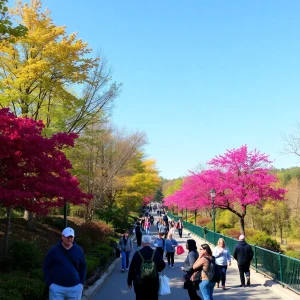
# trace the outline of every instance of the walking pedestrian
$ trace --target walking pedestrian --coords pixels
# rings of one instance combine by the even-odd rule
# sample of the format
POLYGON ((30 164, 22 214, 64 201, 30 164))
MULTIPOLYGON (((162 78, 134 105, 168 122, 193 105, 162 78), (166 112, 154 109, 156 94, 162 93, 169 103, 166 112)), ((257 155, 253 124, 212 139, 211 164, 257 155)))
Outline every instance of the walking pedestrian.
POLYGON ((164 239, 166 239, 169 231, 169 228, 166 222, 164 220, 163 222, 159 229, 159 232, 163 233, 164 237, 164 239))
MULTIPOLYGON (((215 256, 216 263, 219 267, 221 272, 221 279, 222 289, 225 290, 226 290, 225 285, 226 279, 227 265, 230 266, 231 264, 231 257, 229 249, 226 246, 225 240, 222 238, 221 237, 218 241, 217 246, 214 248, 213 253, 214 258, 215 256)), ((219 289, 219 282, 217 282, 217 286, 219 289)))
POLYGON ((162 259, 163 257, 165 244, 165 240, 163 238, 163 234, 159 232, 158 235, 158 236, 155 240, 153 244, 154 246, 161 255, 162 259))
POLYGON ((82 295, 83 287, 85 281, 86 271, 86 261, 82 249, 74 242, 75 234, 74 230, 68 226, 62 232, 62 239, 60 243, 55 246, 53 246, 47 254, 44 261, 43 269, 45 281, 49 289, 49 300, 62 299, 73 299, 80 300, 82 295))
POLYGON ((145 218, 144 228, 147 235, 149 234, 150 230, 151 222, 150 224, 150 220, 147 216, 147 218, 145 218))
POLYGON ((252 247, 248 244, 246 243, 244 235, 240 235, 238 244, 235 246, 233 254, 234 259, 236 259, 238 264, 238 267, 240 275, 241 287, 245 287, 245 274, 246 276, 247 282, 247 286, 250 286, 250 265, 251 261, 253 258, 253 252, 252 247))
POLYGON ((158 300, 159 278, 158 272, 161 272, 165 267, 165 263, 158 251, 151 249, 151 236, 147 235, 143 235, 142 240, 142 245, 144 247, 140 250, 135 252, 132 259, 129 269, 127 281, 128 287, 130 290, 132 287, 132 283, 134 286, 134 290, 136 294, 136 300, 158 300), (155 265, 156 269, 156 276, 153 278, 145 280, 141 278, 141 266, 144 261, 153 261, 155 265))
POLYGON ((213 300, 213 292, 215 284, 215 282, 212 282, 208 279, 207 274, 208 269, 209 271, 210 260, 214 260, 210 246, 207 244, 202 244, 200 250, 199 256, 197 260, 193 265, 193 269, 201 272, 201 278, 202 280, 200 284, 200 288, 203 298, 203 300, 213 300))
POLYGON ((178 230, 179 237, 182 238, 182 231, 184 227, 182 219, 182 218, 181 216, 176 224, 176 227, 178 230))
POLYGON ((135 230, 135 234, 137 242, 138 247, 142 246, 141 245, 142 233, 141 225, 139 221, 136 222, 135 230))
POLYGON ((129 236, 129 231, 127 230, 125 230, 123 235, 124 236, 120 237, 119 244, 119 248, 121 252, 122 260, 122 272, 128 271, 129 263, 129 256, 133 249, 133 242, 131 238, 129 236))
POLYGON ((199 257, 199 253, 198 253, 195 240, 191 239, 188 239, 186 243, 186 249, 189 251, 187 256, 184 262, 184 264, 181 268, 182 271, 185 272, 184 281, 184 289, 186 289, 190 298, 190 300, 201 300, 201 299, 197 294, 197 290, 199 290, 199 287, 195 286, 191 279, 190 279, 194 272, 193 267, 193 266, 195 262, 198 258, 199 257))
POLYGON ((174 262, 175 248, 178 244, 177 242, 173 237, 171 233, 169 233, 167 239, 165 241, 165 247, 166 255, 168 263, 168 267, 170 267, 174 268, 174 262))

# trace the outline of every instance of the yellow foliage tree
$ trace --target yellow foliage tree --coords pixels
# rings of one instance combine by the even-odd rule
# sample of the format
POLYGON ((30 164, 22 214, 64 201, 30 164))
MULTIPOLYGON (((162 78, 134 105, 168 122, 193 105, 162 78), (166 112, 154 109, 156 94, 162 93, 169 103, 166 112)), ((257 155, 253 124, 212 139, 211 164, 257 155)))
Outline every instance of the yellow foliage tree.
POLYGON ((120 184, 123 187, 117 195, 116 200, 118 206, 124 208, 125 213, 140 207, 145 197, 153 196, 155 192, 160 185, 161 184, 161 180, 155 167, 155 160, 146 160, 141 162, 140 170, 131 176, 127 176, 119 178, 120 184))
POLYGON ((77 37, 76 33, 66 35, 66 26, 55 26, 50 16, 50 11, 41 12, 41 0, 31 0, 29 4, 18 1, 15 8, 11 10, 12 16, 28 29, 27 35, 16 37, 13 45, 4 40, 0 42, 0 103, 2 107, 10 107, 15 114, 31 117, 36 120, 43 120, 46 126, 46 132, 52 133, 57 131, 78 132, 94 118, 108 101, 118 94, 118 87, 114 84, 108 90, 104 97, 94 97, 100 87, 109 81, 109 77, 103 76, 103 65, 99 66, 99 58, 92 58, 88 57, 91 51, 87 44, 77 37), (77 95, 75 91, 81 91, 81 97, 77 95))

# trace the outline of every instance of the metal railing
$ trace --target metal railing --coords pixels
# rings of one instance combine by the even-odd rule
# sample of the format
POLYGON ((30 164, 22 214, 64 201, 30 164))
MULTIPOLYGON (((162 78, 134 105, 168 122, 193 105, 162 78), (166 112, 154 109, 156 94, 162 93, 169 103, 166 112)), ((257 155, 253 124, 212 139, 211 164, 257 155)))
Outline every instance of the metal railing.
MULTIPOLYGON (((250 244, 253 250, 254 254, 252 262, 252 266, 256 271, 265 275, 294 291, 297 293, 300 293, 300 260, 290 257, 281 254, 255 245, 250 244)), ((205 227, 198 226, 183 220, 184 228, 195 234, 199 237, 205 240, 214 245, 218 244, 217 243, 218 239, 222 237, 225 241, 226 245, 233 254, 234 248, 238 241, 232 238, 209 230, 205 227)), ((168 211, 168 216, 178 222, 179 217, 175 216, 168 211)))

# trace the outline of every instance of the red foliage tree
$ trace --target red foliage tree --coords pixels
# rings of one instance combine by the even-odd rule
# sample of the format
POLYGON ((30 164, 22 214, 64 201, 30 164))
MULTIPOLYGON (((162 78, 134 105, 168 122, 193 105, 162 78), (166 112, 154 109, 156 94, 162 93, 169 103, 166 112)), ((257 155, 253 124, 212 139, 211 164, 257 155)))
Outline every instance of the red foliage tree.
POLYGON ((258 205, 261 200, 283 200, 286 190, 274 187, 278 179, 270 171, 272 167, 267 155, 263 154, 256 150, 252 151, 248 151, 247 145, 237 149, 229 150, 223 155, 218 156, 209 162, 211 169, 197 174, 195 173, 188 177, 184 182, 181 190, 166 199, 165 202, 168 205, 176 203, 181 208, 187 208, 191 210, 204 208, 208 208, 212 206, 210 195, 210 190, 214 188, 216 190, 215 207, 229 210, 238 216, 240 220, 241 233, 245 233, 245 226, 244 219, 246 215, 248 205, 258 205))
MULTIPOLYGON (((90 196, 80 191, 78 179, 70 174, 71 164, 62 151, 63 147, 73 147, 76 134, 59 133, 50 138, 42 137, 42 129, 45 127, 41 121, 37 122, 29 118, 23 118, 17 117, 7 109, 0 109, 0 202, 1 206, 6 207, 8 212, 7 233, 9 232, 9 216, 13 208, 21 207, 31 212, 35 212, 39 214, 46 214, 51 207, 58 207, 63 206, 66 201, 76 204, 86 204, 90 196)), ((5 246, 7 251, 7 242, 5 246)))

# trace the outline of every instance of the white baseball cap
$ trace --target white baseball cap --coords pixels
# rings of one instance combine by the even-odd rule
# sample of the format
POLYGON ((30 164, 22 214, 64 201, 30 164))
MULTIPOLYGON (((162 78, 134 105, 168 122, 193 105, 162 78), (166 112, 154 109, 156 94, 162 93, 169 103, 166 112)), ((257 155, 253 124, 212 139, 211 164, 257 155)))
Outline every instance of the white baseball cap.
POLYGON ((62 232, 62 236, 63 235, 66 237, 72 236, 75 237, 75 234, 73 229, 69 227, 65 228, 62 232))

